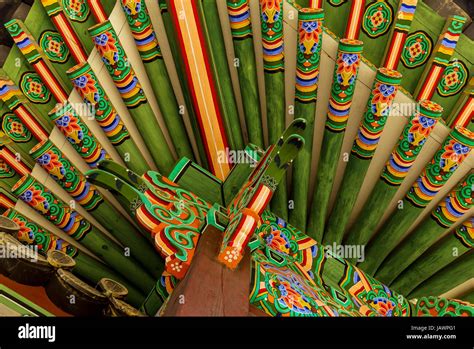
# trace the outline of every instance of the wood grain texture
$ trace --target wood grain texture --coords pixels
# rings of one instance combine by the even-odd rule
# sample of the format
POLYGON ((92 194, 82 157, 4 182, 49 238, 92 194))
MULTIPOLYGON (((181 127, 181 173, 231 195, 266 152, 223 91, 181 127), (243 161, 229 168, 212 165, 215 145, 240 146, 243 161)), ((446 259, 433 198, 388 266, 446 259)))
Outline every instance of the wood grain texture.
POLYGON ((249 305, 248 296, 250 292, 250 253, 247 252, 237 269, 233 271, 225 267, 217 261, 217 254, 222 238, 221 234, 215 227, 207 227, 200 240, 191 266, 186 276, 180 283, 172 294, 164 312, 164 316, 247 316, 249 312, 249 305))

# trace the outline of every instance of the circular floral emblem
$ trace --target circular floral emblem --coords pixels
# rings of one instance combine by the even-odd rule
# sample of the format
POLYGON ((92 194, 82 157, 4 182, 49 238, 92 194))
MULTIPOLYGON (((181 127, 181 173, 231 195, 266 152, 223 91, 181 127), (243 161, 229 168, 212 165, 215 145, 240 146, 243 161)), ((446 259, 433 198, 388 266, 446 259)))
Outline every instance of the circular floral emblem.
POLYGON ((62 0, 62 6, 67 15, 72 21, 81 22, 86 21, 90 13, 90 9, 86 1, 87 0, 62 0))
POLYGON ((443 75, 437 88, 438 92, 441 96, 446 97, 454 95, 460 92, 464 87, 467 84, 469 75, 468 70, 465 64, 460 60, 453 60, 446 68, 443 75))
POLYGON ((418 31, 413 33, 408 36, 401 57, 402 63, 408 68, 414 68, 423 65, 428 59, 431 53, 433 44, 431 39, 424 31, 418 31))
POLYGON ((16 115, 11 113, 8 113, 3 116, 2 125, 2 129, 5 134, 11 139, 15 142, 24 143, 29 141, 32 139, 32 135, 28 129, 24 125, 16 115))
POLYGON ((51 93, 43 83, 40 77, 37 73, 33 72, 27 72, 22 75, 20 82, 20 88, 22 92, 31 102, 35 103, 44 104, 48 103, 51 97, 51 93))
POLYGON ((376 1, 369 5, 366 9, 363 19, 362 26, 363 31, 370 37, 375 38, 387 33, 393 20, 393 11, 391 6, 385 1, 376 1))
POLYGON ((67 61, 69 57, 69 50, 60 34, 58 32, 46 30, 40 37, 39 43, 44 52, 47 56, 52 62, 63 63, 67 61))

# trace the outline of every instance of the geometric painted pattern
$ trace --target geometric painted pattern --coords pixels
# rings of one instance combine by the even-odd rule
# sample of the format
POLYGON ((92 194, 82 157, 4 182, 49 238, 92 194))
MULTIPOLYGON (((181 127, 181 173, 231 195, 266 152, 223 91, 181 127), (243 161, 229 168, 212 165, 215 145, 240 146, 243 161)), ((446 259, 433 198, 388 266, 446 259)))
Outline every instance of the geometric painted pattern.
POLYGON ((50 61, 58 63, 63 63, 67 61, 69 57, 69 50, 64 41, 62 37, 58 32, 54 31, 46 30, 41 35, 39 40, 39 44, 50 61))
POLYGON ((45 104, 49 102, 51 97, 51 93, 47 87, 45 86, 40 77, 37 73, 29 71, 23 74, 20 80, 20 88, 23 94, 32 102, 36 104, 45 104))
POLYGON ((443 97, 447 97, 452 96, 460 92, 468 82, 469 74, 468 70, 465 64, 460 60, 457 59, 450 62, 450 63, 446 68, 437 88, 438 93, 443 97))
POLYGON ((402 52, 401 59, 405 67, 410 68, 414 68, 423 65, 428 59, 431 53, 433 45, 432 41, 428 34, 422 31, 418 31, 409 35, 406 40, 405 46, 402 52))
POLYGON ((387 33, 393 21, 393 10, 389 3, 383 0, 379 0, 374 2, 367 7, 363 17, 362 29, 369 37, 374 38, 381 36, 387 33))
POLYGON ((86 0, 61 0, 62 7, 71 21, 82 22, 86 21, 90 13, 90 9, 88 4, 86 0))
POLYGON ((24 142, 28 142, 32 139, 32 135, 28 129, 24 125, 20 119, 13 113, 5 113, 2 119, 2 123, 1 127, 3 132, 11 139, 15 142, 19 142, 20 143, 24 142))

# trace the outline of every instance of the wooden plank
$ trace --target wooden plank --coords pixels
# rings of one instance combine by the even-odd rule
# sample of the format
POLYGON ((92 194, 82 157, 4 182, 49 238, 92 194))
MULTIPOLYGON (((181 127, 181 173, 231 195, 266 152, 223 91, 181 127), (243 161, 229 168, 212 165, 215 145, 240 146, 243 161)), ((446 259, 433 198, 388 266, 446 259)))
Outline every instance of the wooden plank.
POLYGON ((248 316, 249 312, 250 272, 250 254, 248 250, 236 271, 232 271, 221 264, 217 260, 217 255, 222 239, 222 234, 215 228, 210 226, 205 229, 200 240, 190 268, 186 276, 178 285, 171 296, 162 316, 248 316))

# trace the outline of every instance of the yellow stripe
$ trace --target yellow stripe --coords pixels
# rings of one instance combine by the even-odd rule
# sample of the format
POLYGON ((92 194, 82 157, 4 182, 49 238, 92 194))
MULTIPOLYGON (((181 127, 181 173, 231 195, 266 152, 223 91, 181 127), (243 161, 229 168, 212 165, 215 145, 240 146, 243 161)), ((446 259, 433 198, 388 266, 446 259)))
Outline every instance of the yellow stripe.
POLYGON ((71 36, 67 35, 71 33, 66 23, 62 17, 63 16, 58 16, 56 17, 58 24, 58 25, 66 36, 65 40, 69 40, 69 43, 73 43, 70 45, 75 54, 79 59, 83 61, 87 61, 88 58, 84 53, 79 47, 78 44, 72 35, 71 36))
POLYGON ((203 126, 208 146, 210 147, 209 152, 216 175, 219 179, 225 179, 230 169, 228 162, 220 163, 218 156, 220 152, 225 152, 225 146, 221 134, 217 131, 220 130, 218 119, 218 112, 215 108, 213 97, 211 91, 210 78, 207 74, 205 58, 202 52, 198 35, 198 27, 194 20, 194 13, 191 1, 187 0, 176 0, 177 13, 182 13, 181 17, 187 20, 177 19, 182 32, 183 42, 191 74, 191 82, 194 86, 198 107, 201 112, 203 126))

